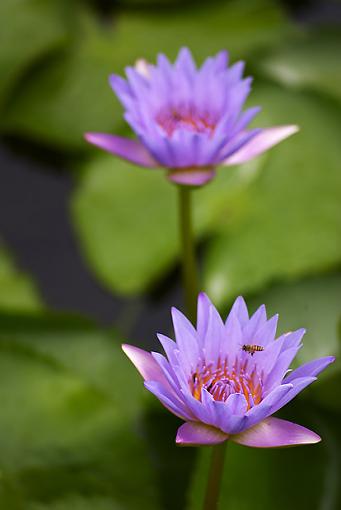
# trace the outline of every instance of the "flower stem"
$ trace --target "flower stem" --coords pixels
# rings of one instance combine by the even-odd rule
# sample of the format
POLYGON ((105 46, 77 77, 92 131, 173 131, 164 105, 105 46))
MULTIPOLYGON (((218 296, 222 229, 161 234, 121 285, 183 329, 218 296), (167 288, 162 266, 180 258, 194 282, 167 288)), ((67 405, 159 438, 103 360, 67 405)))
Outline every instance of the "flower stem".
POLYGON ((212 455, 210 468, 206 491, 204 503, 203 510, 217 510, 218 506, 221 483, 223 472, 225 456, 227 441, 223 442, 223 443, 213 446, 212 451, 212 455))
POLYGON ((179 186, 179 210, 180 228, 182 255, 182 262, 183 282, 184 288, 186 312, 193 323, 196 319, 196 305, 198 293, 198 281, 195 254, 195 250, 193 230, 192 219, 191 189, 185 186, 179 186))

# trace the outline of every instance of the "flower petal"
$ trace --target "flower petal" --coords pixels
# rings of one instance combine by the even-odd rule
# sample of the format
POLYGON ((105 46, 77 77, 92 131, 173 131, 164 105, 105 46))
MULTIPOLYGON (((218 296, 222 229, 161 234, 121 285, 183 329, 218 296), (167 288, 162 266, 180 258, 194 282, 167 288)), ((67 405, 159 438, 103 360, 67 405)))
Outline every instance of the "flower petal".
POLYGON ((242 164, 256 157, 280 142, 290 136, 294 134, 299 130, 298 126, 292 125, 280 126, 261 130, 258 134, 247 143, 241 147, 241 149, 236 152, 222 162, 223 165, 235 165, 242 164))
POLYGON ((221 443, 227 440, 229 436, 221 431, 213 427, 197 422, 187 422, 181 426, 178 430, 176 438, 176 444, 180 446, 194 446, 213 445, 221 443))
POLYGON ((318 443, 322 439, 318 435, 306 428, 288 421, 276 418, 270 417, 259 423, 253 427, 239 434, 230 437, 231 440, 239 444, 246 446, 258 448, 268 448, 285 447, 306 444, 318 443))
POLYGON ((144 384, 146 389, 156 396, 161 403, 171 412, 180 418, 184 420, 193 420, 194 417, 191 413, 186 407, 184 403, 179 400, 175 395, 172 390, 172 393, 168 392, 164 385, 158 382, 154 381, 146 381, 144 384))
POLYGON ((182 361, 189 369, 193 369, 196 365, 198 361, 199 354, 197 338, 197 333, 194 327, 191 323, 179 310, 174 307, 172 307, 171 311, 176 341, 180 356, 182 361))
POLYGON ((247 307, 244 299, 242 296, 238 296, 234 302, 232 307, 226 319, 225 325, 226 324, 227 329, 228 328, 229 324, 229 320, 230 322, 235 315, 239 322, 242 327, 249 321, 249 316, 247 307))
POLYGON ((167 177, 172 182, 176 184, 188 186, 201 186, 207 183, 212 180, 215 176, 215 170, 211 168, 178 168, 170 170, 167 177))
POLYGON ((328 356, 308 362, 294 370, 283 380, 283 383, 289 383, 298 378, 307 377, 315 377, 327 367, 327 366, 335 361, 335 356, 328 356))
POLYGON ((127 344, 123 344, 122 349, 131 361, 135 366, 145 381, 157 381, 164 384, 168 387, 169 385, 160 367, 156 361, 153 357, 151 353, 145 351, 137 347, 127 344))
MULTIPOLYGON (((288 384, 284 384, 281 386, 293 386, 281 399, 279 399, 277 403, 274 403, 269 414, 273 414, 283 407, 308 386, 318 379, 315 377, 301 377, 290 381, 292 382, 288 384)), ((287 381, 282 381, 285 382, 287 381)))
POLYGON ((197 328, 198 338, 201 344, 202 343, 206 333, 208 325, 209 317, 210 307, 213 306, 209 298, 204 292, 200 292, 198 297, 197 312, 197 328))
POLYGON ((133 163, 144 167, 153 168, 160 167, 160 165, 147 150, 140 141, 114 135, 95 133, 86 133, 85 138, 88 142, 106 151, 133 163))

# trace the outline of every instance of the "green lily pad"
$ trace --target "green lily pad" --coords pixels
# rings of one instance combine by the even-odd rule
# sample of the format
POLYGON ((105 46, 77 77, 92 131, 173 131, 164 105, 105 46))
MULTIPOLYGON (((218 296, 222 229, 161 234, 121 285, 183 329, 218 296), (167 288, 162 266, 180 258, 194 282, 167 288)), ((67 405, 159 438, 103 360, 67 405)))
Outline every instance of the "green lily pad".
POLYGON ((56 509, 80 507, 83 499, 89 501, 81 508, 89 508, 91 502, 98 508, 114 508, 121 509, 158 508, 157 499, 153 485, 145 443, 137 425, 143 402, 143 384, 122 352, 113 333, 101 331, 80 320, 53 316, 30 317, 0 315, 0 391, 2 404, 0 418, 0 467, 2 475, 0 482, 0 506, 4 508, 32 509, 49 508, 56 509))
MULTIPOLYGON (((177 197, 177 188, 167 182, 163 170, 154 171, 137 168, 109 155, 102 155, 85 166, 80 175, 79 181, 72 200, 72 215, 76 231, 90 266, 105 285, 113 291, 128 294, 141 292, 152 284, 174 265, 179 253, 177 197)), ((223 169, 213 184, 193 193, 196 235, 200 237, 212 230, 229 214, 229 204, 233 202, 233 195, 252 178, 256 167, 252 164, 238 172, 234 169, 223 169)), ((237 207, 232 216, 240 214, 237 207)))
POLYGON ((1 76, 0 87, 0 107, 4 104, 11 93, 13 87, 22 74, 33 62, 62 46, 68 39, 69 26, 67 21, 69 13, 69 3, 62 0, 2 0, 0 6, 1 31, 0 36, 0 72, 1 76))
POLYGON ((191 48, 197 58, 202 59, 222 49, 228 49, 234 59, 240 59, 250 53, 281 41, 290 29, 287 17, 277 2, 270 0, 231 0, 227 2, 215 2, 208 7, 205 3, 188 4, 180 9, 148 12, 139 11, 135 13, 129 12, 121 14, 117 27, 118 44, 120 53, 124 51, 127 57, 136 59, 143 57, 154 61, 156 53, 164 52, 171 57, 175 57, 181 46, 187 46, 191 48), (129 40, 129 46, 124 43, 129 40))
POLYGON ((288 29, 286 18, 277 3, 269 0, 235 0, 216 4, 214 8, 196 4, 188 7, 157 12, 124 12, 118 15, 114 25, 108 19, 105 28, 95 18, 94 14, 85 13, 74 6, 72 11, 78 17, 74 35, 75 42, 69 49, 67 56, 63 56, 40 67, 17 93, 3 120, 5 132, 27 136, 43 143, 60 148, 79 150, 88 148, 82 137, 85 131, 121 132, 124 128, 122 109, 109 86, 108 77, 112 72, 122 73, 125 66, 134 64, 136 59, 142 57, 155 61, 157 52, 164 51, 173 58, 181 46, 188 45, 201 60, 211 53, 227 47, 232 53, 233 58, 242 58, 248 53, 281 39, 288 29))
POLYGON ((115 40, 112 31, 100 31, 95 22, 82 15, 80 21, 82 28, 81 40, 70 47, 67 57, 60 56, 39 69, 22 89, 17 91, 16 100, 12 103, 4 121, 6 132, 28 135, 35 140, 61 148, 69 149, 84 149, 89 148, 83 137, 85 131, 120 129, 123 123, 121 109, 108 83, 108 76, 117 69, 117 59, 115 49, 115 40))
POLYGON ((26 274, 17 271, 7 252, 2 248, 0 247, 0 310, 34 312, 40 310, 42 307, 41 301, 37 290, 34 284, 26 274))
POLYGON ((276 280, 287 280, 329 269, 338 265, 341 259, 341 186, 339 133, 341 129, 341 111, 322 98, 291 92, 270 85, 257 88, 253 95, 253 102, 263 105, 264 113, 262 119, 265 125, 296 123, 301 127, 301 132, 267 153, 259 162, 262 168, 240 198, 240 202, 243 206, 243 212, 236 221, 221 225, 220 232, 211 242, 206 253, 204 270, 205 286, 210 296, 219 304, 240 293, 253 292, 276 280))
POLYGON ((268 76, 287 86, 297 89, 310 89, 322 93, 326 93, 340 101, 341 99, 341 93, 339 85, 341 78, 340 51, 341 53, 341 38, 339 33, 312 33, 304 37, 294 40, 290 43, 277 48, 263 59, 261 59, 260 66, 261 70, 268 76))

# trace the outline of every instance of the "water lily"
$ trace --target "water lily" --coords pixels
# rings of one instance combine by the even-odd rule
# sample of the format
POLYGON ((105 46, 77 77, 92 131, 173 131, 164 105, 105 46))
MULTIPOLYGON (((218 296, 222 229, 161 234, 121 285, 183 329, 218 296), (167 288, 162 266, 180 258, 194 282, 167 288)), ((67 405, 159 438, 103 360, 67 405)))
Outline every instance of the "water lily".
POLYGON ((278 315, 268 318, 264 304, 250 318, 243 297, 237 299, 224 323, 216 309, 205 294, 201 293, 198 300, 198 316, 196 328, 181 312, 173 308, 172 313, 176 342, 162 334, 157 335, 167 356, 155 352, 150 353, 130 345, 124 345, 123 349, 145 380, 145 386, 171 412, 185 421, 177 433, 176 442, 180 445, 213 445, 230 440, 250 447, 279 447, 320 442, 320 436, 302 426, 272 416, 305 388, 316 380, 318 374, 334 361, 334 357, 330 356, 317 359, 290 371, 289 367, 302 345, 303 329, 286 333, 275 339, 278 315))
POLYGON ((251 78, 243 78, 244 63, 240 61, 229 67, 227 51, 221 51, 214 57, 207 58, 201 67, 197 68, 189 49, 183 48, 179 53, 175 63, 171 64, 165 55, 159 54, 156 66, 141 60, 133 67, 126 67, 126 80, 116 75, 110 76, 110 84, 125 109, 124 117, 136 135, 136 140, 110 134, 88 133, 84 136, 87 141, 115 155, 140 166, 152 168, 165 168, 170 181, 181 185, 200 186, 210 181, 214 177, 217 165, 239 165, 257 156, 297 131, 297 126, 292 125, 272 127, 266 129, 254 128, 249 130, 248 125, 259 111, 259 107, 242 110, 251 88, 251 78))

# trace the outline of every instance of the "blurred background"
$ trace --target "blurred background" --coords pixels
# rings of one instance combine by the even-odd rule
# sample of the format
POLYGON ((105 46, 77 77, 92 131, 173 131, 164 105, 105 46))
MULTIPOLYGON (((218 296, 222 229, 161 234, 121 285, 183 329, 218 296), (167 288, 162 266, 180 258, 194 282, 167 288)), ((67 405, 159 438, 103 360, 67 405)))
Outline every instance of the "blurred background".
MULTIPOLYGON (((158 350, 155 332, 171 333, 169 306, 183 307, 178 255, 176 192, 161 173, 139 169, 88 146, 82 138, 86 130, 128 134, 120 106, 107 83, 110 72, 121 73, 140 56, 153 61, 159 51, 174 59, 181 45, 190 47, 198 62, 224 48, 229 49, 231 61, 246 60, 246 72, 255 78, 248 104, 263 106, 256 125, 299 124, 301 132, 251 163, 238 168, 222 168, 216 181, 195 193, 195 224, 203 287, 224 315, 237 295, 244 294, 252 311, 264 301, 271 313, 280 312, 280 331, 307 327, 307 335, 298 363, 323 355, 339 354, 341 305, 341 4, 337 0, 54 0, 0 0, 0 508, 6 510, 159 510, 200 508, 209 452, 175 448, 174 437, 179 423, 146 394, 141 381, 119 349, 122 341, 158 350)), ((317 430, 324 438, 319 446, 263 452, 229 446, 221 508, 233 510, 283 509, 336 510, 341 509, 341 364, 340 360, 281 415, 317 430)))

